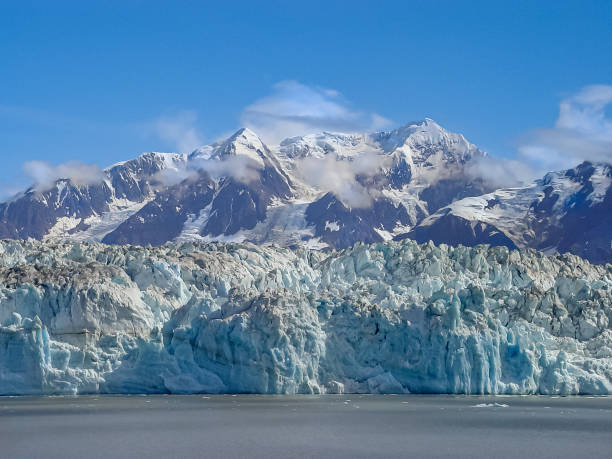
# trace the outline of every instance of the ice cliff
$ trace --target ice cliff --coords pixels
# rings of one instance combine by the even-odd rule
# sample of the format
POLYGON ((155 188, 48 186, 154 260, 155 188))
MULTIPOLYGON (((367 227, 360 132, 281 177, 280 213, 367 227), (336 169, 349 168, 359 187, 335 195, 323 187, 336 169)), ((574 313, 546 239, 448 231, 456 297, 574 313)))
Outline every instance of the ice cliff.
POLYGON ((230 392, 281 393, 328 393, 351 392, 396 393, 612 394, 612 265, 595 266, 573 255, 546 256, 532 250, 510 251, 506 248, 436 246, 408 241, 369 244, 329 253, 242 244, 181 244, 151 248, 88 244, 0 241, 0 394, 155 393, 230 392))

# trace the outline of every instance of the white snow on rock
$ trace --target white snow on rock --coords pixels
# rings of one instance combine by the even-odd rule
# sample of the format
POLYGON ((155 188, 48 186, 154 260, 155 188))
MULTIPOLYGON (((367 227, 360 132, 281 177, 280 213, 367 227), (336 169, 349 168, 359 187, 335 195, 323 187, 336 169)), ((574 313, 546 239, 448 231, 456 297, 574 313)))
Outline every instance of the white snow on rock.
POLYGON ((503 248, 420 245, 407 241, 355 246, 343 251, 326 253, 247 244, 172 244, 154 248, 78 243, 0 241, 0 394, 161 393, 369 393, 564 394, 612 394, 612 266, 595 266, 573 255, 546 256, 532 250, 512 251, 503 248))
POLYGON ((232 156, 240 156, 248 159, 259 167, 264 167, 264 160, 267 149, 259 137, 254 132, 247 128, 242 128, 224 142, 219 142, 209 146, 202 147, 194 151, 191 155, 192 158, 211 159, 216 159, 220 160, 232 156))
POLYGON ((359 156, 365 153, 383 153, 368 134, 348 134, 324 132, 319 134, 313 134, 289 138, 282 141, 279 147, 279 152, 289 158, 304 158, 309 157, 322 158, 331 153, 335 154, 340 158, 350 158, 359 156))
POLYGON ((325 229, 332 232, 338 231, 340 230, 340 226, 339 222, 335 221, 331 222, 327 221, 325 223, 325 229))
POLYGON ((607 172, 609 171, 600 165, 596 166, 593 174, 590 178, 590 181, 593 187, 593 191, 587 198, 593 203, 597 203, 603 201, 605 197, 608 190, 612 184, 612 179, 607 172))
MULTIPOLYGON (((595 164, 587 185, 578 177, 571 176, 565 171, 547 173, 544 178, 522 187, 502 188, 486 194, 459 199, 440 209, 420 222, 420 226, 425 227, 433 225, 441 218, 449 214, 473 222, 482 222, 494 226, 502 232, 519 247, 526 247, 539 236, 533 229, 543 217, 534 211, 534 204, 539 203, 549 194, 555 197, 554 202, 548 212, 550 219, 558 223, 571 207, 575 205, 577 194, 584 189, 592 189, 586 198, 592 205, 603 202, 611 182, 609 165, 595 164)), ((556 247, 550 247, 549 251, 553 252, 556 247)))

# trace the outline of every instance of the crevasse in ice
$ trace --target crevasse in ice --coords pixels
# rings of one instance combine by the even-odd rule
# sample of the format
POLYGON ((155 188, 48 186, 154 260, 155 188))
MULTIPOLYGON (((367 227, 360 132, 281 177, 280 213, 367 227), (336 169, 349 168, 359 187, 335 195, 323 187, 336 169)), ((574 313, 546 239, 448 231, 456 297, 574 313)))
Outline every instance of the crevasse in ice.
POLYGON ((595 266, 573 255, 546 256, 534 251, 509 251, 505 248, 418 245, 411 241, 361 245, 343 251, 326 253, 242 244, 181 244, 151 248, 93 244, 1 241, 0 250, 0 394, 154 393, 235 392, 260 393, 331 393, 612 394, 612 266, 595 266))

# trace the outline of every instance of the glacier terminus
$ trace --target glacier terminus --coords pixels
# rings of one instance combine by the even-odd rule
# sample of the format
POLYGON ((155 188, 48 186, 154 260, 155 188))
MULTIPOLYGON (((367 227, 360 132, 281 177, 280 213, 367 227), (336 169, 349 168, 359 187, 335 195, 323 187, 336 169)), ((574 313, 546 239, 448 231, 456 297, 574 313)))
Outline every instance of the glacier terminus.
POLYGON ((612 390, 612 265, 594 265, 572 254, 545 255, 532 249, 510 250, 506 247, 418 244, 411 240, 361 244, 338 251, 321 252, 301 247, 258 246, 248 243, 172 243, 157 247, 107 245, 96 243, 23 241, 0 241, 0 394, 177 393, 256 393, 279 394, 388 393, 527 394, 610 394, 612 390))

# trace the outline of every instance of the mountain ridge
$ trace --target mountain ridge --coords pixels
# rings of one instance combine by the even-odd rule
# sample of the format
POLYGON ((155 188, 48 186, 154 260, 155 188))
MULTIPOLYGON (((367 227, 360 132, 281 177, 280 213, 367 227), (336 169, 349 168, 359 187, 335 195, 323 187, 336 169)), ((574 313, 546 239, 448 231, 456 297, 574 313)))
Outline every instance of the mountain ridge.
POLYGON ((482 243, 575 253, 598 263, 612 262, 612 231, 595 220, 607 221, 612 191, 609 166, 584 163, 568 171, 552 172, 531 184, 513 188, 498 188, 485 173, 489 156, 460 134, 450 132, 428 118, 390 130, 370 134, 325 132, 287 138, 278 145, 267 146, 255 132, 243 127, 227 139, 199 148, 188 154, 166 153, 145 153, 134 159, 115 164, 103 170, 104 178, 100 183, 77 185, 68 178, 60 178, 47 191, 33 188, 0 205, 0 238, 99 241, 111 244, 159 245, 174 241, 228 241, 342 249, 361 241, 368 243, 413 237, 416 241, 474 245, 482 243), (562 234, 567 225, 568 235, 562 234))

